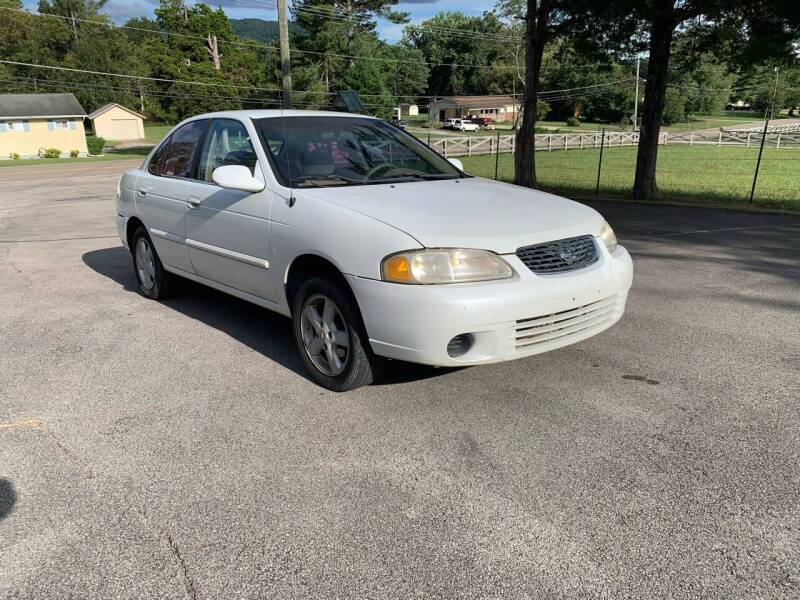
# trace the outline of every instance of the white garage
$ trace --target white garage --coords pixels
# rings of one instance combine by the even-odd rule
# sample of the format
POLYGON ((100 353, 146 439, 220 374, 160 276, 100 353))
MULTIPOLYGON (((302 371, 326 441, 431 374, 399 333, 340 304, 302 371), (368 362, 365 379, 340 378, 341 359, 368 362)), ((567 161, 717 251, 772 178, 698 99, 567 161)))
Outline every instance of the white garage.
POLYGON ((143 121, 145 117, 127 108, 115 103, 109 103, 88 115, 92 125, 92 130, 96 136, 115 141, 124 141, 139 140, 144 138, 143 121))

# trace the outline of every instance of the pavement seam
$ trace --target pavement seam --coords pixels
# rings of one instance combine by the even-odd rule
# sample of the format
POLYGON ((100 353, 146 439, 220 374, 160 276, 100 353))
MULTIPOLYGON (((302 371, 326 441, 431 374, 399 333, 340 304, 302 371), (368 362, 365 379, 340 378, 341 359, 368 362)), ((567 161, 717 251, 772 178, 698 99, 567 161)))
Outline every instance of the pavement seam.
MULTIPOLYGON (((196 600, 196 593, 193 583, 188 574, 185 562, 176 542, 172 538, 167 531, 154 523, 148 515, 146 509, 135 506, 112 492, 109 492, 110 497, 118 504, 137 515, 144 526, 165 546, 175 562, 176 573, 182 585, 185 597, 189 600, 196 600)), ((64 443, 39 419, 31 419, 15 423, 0 424, 0 429, 23 428, 34 428, 46 434, 61 452, 65 456, 77 467, 84 472, 86 479, 95 480, 95 474, 89 466, 64 443)))

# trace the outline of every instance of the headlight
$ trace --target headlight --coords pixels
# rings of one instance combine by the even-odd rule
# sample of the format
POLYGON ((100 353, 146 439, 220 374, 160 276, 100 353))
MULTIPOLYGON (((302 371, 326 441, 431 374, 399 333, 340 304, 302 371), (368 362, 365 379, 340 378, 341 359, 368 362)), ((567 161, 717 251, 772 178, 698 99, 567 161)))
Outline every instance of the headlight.
POLYGON ((386 257, 382 263, 382 277, 386 281, 409 284, 443 284, 482 281, 510 278, 513 274, 511 267, 498 255, 490 251, 470 249, 427 249, 400 253, 386 257))
POLYGON ((612 253, 616 250, 617 246, 617 240, 612 228, 610 226, 605 220, 602 226, 601 231, 599 236, 606 246, 609 252, 612 253))

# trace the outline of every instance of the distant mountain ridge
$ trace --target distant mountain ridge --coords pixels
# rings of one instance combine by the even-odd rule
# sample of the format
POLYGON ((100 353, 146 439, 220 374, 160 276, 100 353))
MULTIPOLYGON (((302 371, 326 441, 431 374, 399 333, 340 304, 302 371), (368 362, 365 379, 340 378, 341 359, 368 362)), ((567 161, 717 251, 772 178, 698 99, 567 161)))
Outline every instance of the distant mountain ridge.
MULTIPOLYGON (((279 38, 278 21, 271 21, 255 18, 245 18, 243 19, 229 19, 236 36, 240 38, 245 38, 260 42, 269 43, 279 38)), ((288 27, 290 35, 295 34, 301 34, 305 33, 303 29, 295 23, 290 21, 288 27)))

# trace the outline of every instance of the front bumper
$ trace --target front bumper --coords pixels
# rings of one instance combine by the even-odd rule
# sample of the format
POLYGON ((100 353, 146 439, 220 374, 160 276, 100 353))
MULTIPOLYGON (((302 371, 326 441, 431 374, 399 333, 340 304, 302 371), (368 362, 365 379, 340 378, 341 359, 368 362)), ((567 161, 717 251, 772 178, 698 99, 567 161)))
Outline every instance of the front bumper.
POLYGON ((450 285, 402 285, 347 275, 359 305, 373 351, 382 356, 419 363, 443 366, 473 365, 515 359, 559 348, 592 336, 608 328, 621 318, 632 279, 632 262, 626 249, 620 245, 611 255, 598 240, 599 261, 588 267, 565 273, 549 275, 535 275, 514 255, 503 255, 515 271, 514 277, 508 280, 450 285), (471 333, 473 341, 471 349, 456 359, 448 355, 447 344, 455 335, 471 333))

